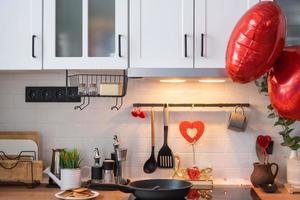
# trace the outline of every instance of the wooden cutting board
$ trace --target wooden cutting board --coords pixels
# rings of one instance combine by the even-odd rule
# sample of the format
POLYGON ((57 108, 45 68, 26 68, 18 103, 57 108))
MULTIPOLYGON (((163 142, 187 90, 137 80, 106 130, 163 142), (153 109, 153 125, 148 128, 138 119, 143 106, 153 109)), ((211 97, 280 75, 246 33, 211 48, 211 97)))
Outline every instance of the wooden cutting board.
MULTIPOLYGON (((30 131, 17 131, 19 132, 14 131, 6 132, 8 131, 2 132, 0 130, 0 145, 1 149, 0 150, 5 152, 8 155, 15 155, 19 153, 17 152, 24 151, 36 151, 36 156, 37 161, 39 159, 40 147, 40 135, 38 132, 30 131)), ((31 155, 33 154, 28 154, 31 155)))

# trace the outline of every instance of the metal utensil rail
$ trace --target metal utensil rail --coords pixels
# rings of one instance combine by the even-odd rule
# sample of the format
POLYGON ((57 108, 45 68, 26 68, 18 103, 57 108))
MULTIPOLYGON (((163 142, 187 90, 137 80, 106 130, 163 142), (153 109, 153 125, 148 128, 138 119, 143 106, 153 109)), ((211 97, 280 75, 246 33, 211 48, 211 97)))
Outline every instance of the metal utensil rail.
POLYGON ((148 108, 155 107, 163 107, 166 105, 168 105, 168 107, 234 107, 238 106, 245 107, 250 107, 250 104, 248 103, 167 103, 169 104, 163 103, 135 103, 134 102, 133 107, 150 107, 148 108))

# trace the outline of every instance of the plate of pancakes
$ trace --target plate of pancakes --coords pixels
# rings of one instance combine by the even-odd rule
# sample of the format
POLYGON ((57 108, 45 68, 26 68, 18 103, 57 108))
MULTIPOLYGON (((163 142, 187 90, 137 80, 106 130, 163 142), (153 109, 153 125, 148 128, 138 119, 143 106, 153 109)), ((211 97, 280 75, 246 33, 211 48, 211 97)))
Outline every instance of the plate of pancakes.
POLYGON ((60 192, 56 193, 55 196, 56 197, 59 199, 66 200, 90 200, 94 199, 99 196, 99 193, 88 189, 86 188, 75 188, 77 189, 67 190, 60 192))

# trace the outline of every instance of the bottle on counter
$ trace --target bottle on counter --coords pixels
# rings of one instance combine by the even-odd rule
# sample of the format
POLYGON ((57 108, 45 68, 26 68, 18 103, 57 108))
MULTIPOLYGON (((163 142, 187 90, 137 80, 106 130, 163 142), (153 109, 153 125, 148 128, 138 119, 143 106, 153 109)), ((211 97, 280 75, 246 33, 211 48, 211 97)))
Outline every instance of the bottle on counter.
POLYGON ((103 178, 102 182, 105 183, 115 183, 114 170, 115 161, 113 160, 104 160, 103 163, 103 178))
POLYGON ((103 169, 100 163, 101 157, 100 158, 100 153, 98 148, 95 148, 94 151, 95 155, 94 156, 94 166, 92 166, 91 171, 91 176, 92 182, 96 183, 100 183, 102 180, 102 169, 103 169))

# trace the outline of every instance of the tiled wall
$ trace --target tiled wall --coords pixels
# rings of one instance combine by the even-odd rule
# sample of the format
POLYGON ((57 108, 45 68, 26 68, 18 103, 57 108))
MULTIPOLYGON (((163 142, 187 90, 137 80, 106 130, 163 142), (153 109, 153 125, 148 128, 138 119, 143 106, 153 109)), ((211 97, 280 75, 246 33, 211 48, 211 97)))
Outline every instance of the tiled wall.
MULTIPOLYGON (((25 131, 35 130, 40 132, 42 140, 42 157, 48 166, 51 158, 51 148, 78 148, 82 154, 84 164, 89 165, 93 164, 93 147, 99 147, 104 155, 108 156, 112 150, 112 140, 114 133, 119 135, 122 146, 128 147, 127 175, 132 178, 149 178, 168 177, 172 174, 172 170, 158 170, 152 175, 144 174, 142 168, 145 161, 150 156, 150 119, 138 119, 131 117, 130 112, 132 108, 131 104, 135 102, 175 102, 186 103, 247 102, 251 103, 251 108, 246 110, 249 123, 246 133, 238 133, 227 129, 227 122, 231 109, 221 109, 213 108, 199 109, 171 110, 169 142, 173 151, 182 158, 182 167, 192 165, 192 147, 185 142, 179 132, 178 125, 181 120, 202 120, 205 124, 205 133, 196 146, 196 164, 201 167, 214 167, 214 179, 238 183, 248 181, 252 170, 252 163, 257 161, 255 150, 255 139, 258 134, 271 134, 275 141, 275 149, 271 161, 276 160, 280 165, 280 171, 279 175, 282 180, 285 176, 285 160, 289 150, 280 146, 281 139, 278 134, 279 130, 272 127, 274 120, 267 119, 266 108, 269 102, 267 97, 259 94, 254 84, 239 85, 231 82, 210 84, 197 82, 177 84, 160 83, 156 80, 130 80, 127 95, 124 101, 124 105, 120 111, 111 111, 110 107, 115 103, 114 99, 106 98, 92 99, 91 105, 81 112, 73 109, 76 104, 70 103, 24 103, 25 86, 62 86, 65 82, 64 73, 56 72, 25 72, 5 73, 1 72, 0 77, 0 130, 8 130, 25 131)), ((162 114, 159 110, 156 114, 156 150, 158 151, 162 144, 162 114)))

